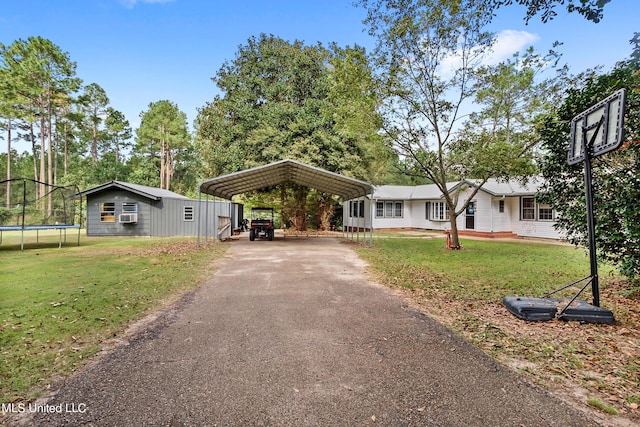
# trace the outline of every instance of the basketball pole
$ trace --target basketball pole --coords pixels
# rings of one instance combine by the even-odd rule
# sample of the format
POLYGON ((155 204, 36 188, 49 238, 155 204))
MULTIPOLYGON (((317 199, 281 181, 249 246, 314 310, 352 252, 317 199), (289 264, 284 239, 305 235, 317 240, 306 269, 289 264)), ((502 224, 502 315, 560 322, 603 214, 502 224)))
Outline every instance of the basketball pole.
POLYGON ((596 247, 595 224, 593 209, 592 181, 591 156, 592 147, 604 120, 604 114, 597 123, 589 127, 585 126, 582 127, 582 148, 584 155, 584 166, 585 188, 586 208, 590 258, 590 267, 593 302, 594 306, 599 307, 600 305, 598 273, 596 247), (587 143, 587 132, 595 128, 591 140, 587 143))

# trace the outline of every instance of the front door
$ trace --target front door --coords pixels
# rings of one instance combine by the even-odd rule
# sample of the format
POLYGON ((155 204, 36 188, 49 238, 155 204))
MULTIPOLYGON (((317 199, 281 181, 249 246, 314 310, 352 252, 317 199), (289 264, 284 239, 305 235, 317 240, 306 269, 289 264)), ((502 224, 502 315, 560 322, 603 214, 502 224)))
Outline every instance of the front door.
POLYGON ((475 202, 470 202, 466 210, 466 229, 471 229, 469 230, 475 229, 475 202))

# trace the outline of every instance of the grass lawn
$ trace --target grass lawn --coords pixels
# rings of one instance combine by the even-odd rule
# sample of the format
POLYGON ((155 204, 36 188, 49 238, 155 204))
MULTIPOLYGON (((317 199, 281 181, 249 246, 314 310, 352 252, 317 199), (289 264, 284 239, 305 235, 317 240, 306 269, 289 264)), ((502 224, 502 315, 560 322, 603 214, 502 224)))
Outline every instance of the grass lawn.
POLYGON ((211 245, 206 248, 197 248, 194 239, 176 238, 158 239, 136 238, 92 238, 82 237, 80 246, 76 246, 77 234, 68 239, 69 243, 58 249, 58 234, 41 234, 40 243, 36 245, 34 236, 25 234, 26 251, 20 251, 20 236, 3 233, 3 241, 0 247, 0 371, 0 402, 7 403, 36 398, 59 375, 64 375, 83 365, 87 358, 100 350, 102 342, 123 332, 130 323, 166 303, 176 299, 183 292, 197 287, 211 272, 211 262, 223 254, 225 245, 211 245))
MULTIPOLYGON (((372 278, 403 293, 425 312, 453 329, 502 363, 522 372, 534 381, 586 408, 597 408, 605 418, 615 413, 640 423, 640 298, 637 291, 632 292, 610 266, 600 266, 601 305, 614 311, 616 325, 585 324, 555 320, 547 322, 525 322, 510 314, 502 305, 502 298, 506 295, 539 297, 589 274, 589 257, 586 251, 569 246, 539 243, 463 239, 463 251, 447 251, 444 238, 409 238, 406 234, 399 238, 387 235, 375 240, 373 248, 358 248, 359 255, 370 263, 372 278)), ((589 287, 580 298, 592 301, 589 287)), ((563 296, 574 296, 578 289, 567 291, 563 296)))

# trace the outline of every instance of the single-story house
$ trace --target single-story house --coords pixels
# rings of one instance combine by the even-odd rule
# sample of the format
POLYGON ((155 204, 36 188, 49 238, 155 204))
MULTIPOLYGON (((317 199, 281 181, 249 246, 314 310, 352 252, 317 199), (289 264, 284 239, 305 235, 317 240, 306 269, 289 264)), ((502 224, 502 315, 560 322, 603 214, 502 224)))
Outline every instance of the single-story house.
POLYGON ((139 236, 158 237, 181 236, 199 236, 224 237, 230 235, 233 229, 238 227, 243 216, 242 205, 222 200, 195 200, 167 190, 119 181, 112 181, 78 193, 86 198, 86 235, 91 236, 139 236))
MULTIPOLYGON (((563 239, 563 234, 554 228, 556 213, 549 205, 541 203, 536 200, 537 191, 541 184, 539 178, 523 184, 516 181, 502 182, 491 178, 483 185, 470 202, 464 213, 457 217, 457 226, 460 234, 471 234, 489 237, 529 237, 563 239)), ((343 207, 346 228, 367 229, 372 226, 374 230, 407 229, 446 230, 450 229, 450 214, 442 193, 435 184, 412 186, 377 186, 371 196, 348 201, 343 207)), ((468 199, 476 184, 473 180, 448 183, 448 188, 464 186, 460 194, 458 206, 462 206, 468 199)))

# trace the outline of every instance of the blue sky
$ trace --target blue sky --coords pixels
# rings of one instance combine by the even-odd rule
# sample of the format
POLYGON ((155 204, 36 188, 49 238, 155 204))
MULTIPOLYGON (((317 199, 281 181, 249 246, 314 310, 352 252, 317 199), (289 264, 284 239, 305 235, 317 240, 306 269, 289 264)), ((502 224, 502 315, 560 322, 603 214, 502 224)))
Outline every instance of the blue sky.
MULTIPOLYGON (((251 36, 268 33, 291 41, 298 38, 308 44, 337 42, 341 46, 358 44, 370 49, 375 43, 363 30, 364 11, 353 6, 350 0, 38 0, 5 1, 0 9, 0 42, 10 45, 15 39, 39 36, 49 39, 69 55, 77 64, 77 74, 86 84, 96 83, 105 89, 113 107, 123 112, 134 128, 138 126, 140 113, 148 108, 149 103, 164 99, 174 102, 186 114, 191 125, 199 109, 214 98, 217 89, 211 79, 225 61, 234 59, 239 45, 244 45, 251 36)), ((618 61, 628 57, 631 49, 628 42, 636 31, 640 32, 640 0, 612 0, 605 8, 604 19, 596 25, 575 14, 567 14, 564 9, 558 9, 558 18, 544 25, 536 17, 525 26, 523 9, 517 6, 504 8, 493 24, 492 31, 504 34, 502 45, 506 54, 532 44, 539 52, 546 52, 556 40, 565 43, 560 49, 573 74, 601 64, 608 70, 618 61)))

